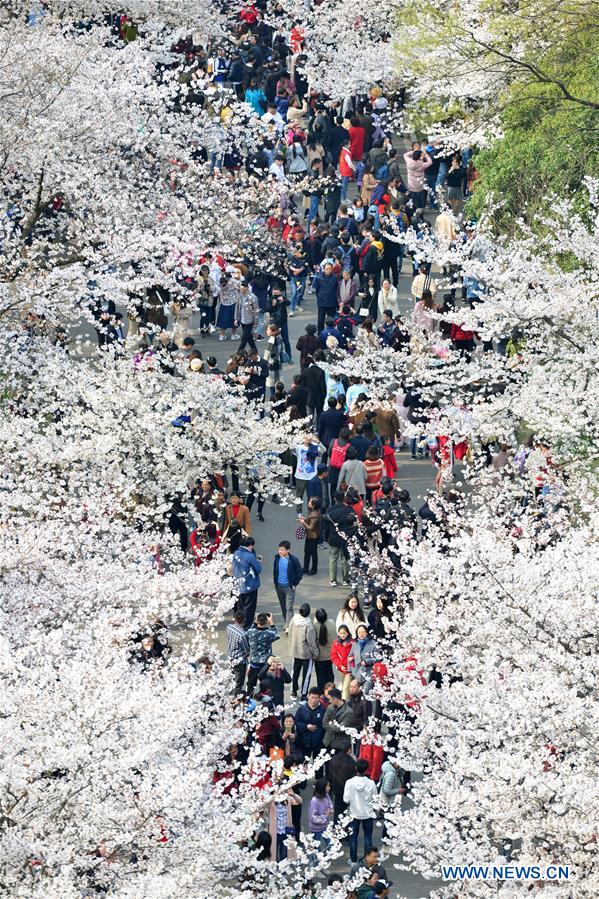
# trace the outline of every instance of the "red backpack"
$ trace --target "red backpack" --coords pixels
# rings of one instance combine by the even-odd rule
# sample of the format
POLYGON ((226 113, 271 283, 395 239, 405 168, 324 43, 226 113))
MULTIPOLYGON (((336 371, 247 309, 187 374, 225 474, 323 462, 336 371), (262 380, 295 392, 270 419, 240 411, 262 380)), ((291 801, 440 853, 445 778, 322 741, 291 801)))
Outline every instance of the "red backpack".
POLYGON ((339 446, 339 442, 335 438, 330 458, 330 466, 337 469, 341 469, 345 460, 349 443, 347 443, 343 446, 339 446))

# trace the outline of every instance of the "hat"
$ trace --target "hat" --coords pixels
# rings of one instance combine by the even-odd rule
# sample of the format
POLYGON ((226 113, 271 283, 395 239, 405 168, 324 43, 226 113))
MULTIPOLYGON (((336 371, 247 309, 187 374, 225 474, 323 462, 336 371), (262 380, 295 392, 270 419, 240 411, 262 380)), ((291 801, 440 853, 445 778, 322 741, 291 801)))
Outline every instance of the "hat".
POLYGON ((323 463, 320 463, 317 467, 317 473, 321 473, 327 471, 328 471, 328 465, 323 463))
POLYGON ((382 880, 378 880, 373 889, 375 895, 382 895, 383 891, 390 888, 394 884, 391 882, 382 880))
POLYGON ((202 369, 203 369, 203 363, 201 359, 194 358, 196 359, 192 359, 190 363, 190 367, 191 371, 198 371, 202 369))

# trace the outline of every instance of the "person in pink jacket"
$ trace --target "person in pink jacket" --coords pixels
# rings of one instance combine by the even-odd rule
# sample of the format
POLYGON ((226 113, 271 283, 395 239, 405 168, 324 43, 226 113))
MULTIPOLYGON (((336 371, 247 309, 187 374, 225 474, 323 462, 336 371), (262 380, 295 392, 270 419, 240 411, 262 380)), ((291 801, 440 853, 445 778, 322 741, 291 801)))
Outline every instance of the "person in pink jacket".
POLYGON ((419 149, 405 152, 404 157, 407 169, 407 185, 410 197, 414 209, 425 208, 427 200, 427 192, 425 178, 425 172, 432 164, 432 160, 425 151, 419 149))

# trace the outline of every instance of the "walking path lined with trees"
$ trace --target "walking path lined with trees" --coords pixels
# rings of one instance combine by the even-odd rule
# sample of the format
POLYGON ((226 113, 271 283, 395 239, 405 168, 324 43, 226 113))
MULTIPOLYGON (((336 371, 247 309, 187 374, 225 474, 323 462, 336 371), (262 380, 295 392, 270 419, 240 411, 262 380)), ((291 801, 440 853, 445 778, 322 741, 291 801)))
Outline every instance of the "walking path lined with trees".
MULTIPOLYGON (((12 1, 0 17, 0 302, 2 379, 0 529, 0 882, 9 894, 33 896, 336 897, 484 895, 488 882, 439 880, 450 863, 538 865, 568 864, 576 883, 543 886, 558 895, 596 896, 597 564, 598 359, 596 120, 598 99, 591 10, 584 4, 498 7, 379 4, 359 12, 342 0, 293 9, 281 3, 129 2, 116 14, 93 0, 78 5, 12 1), (568 151, 556 154, 554 135, 567 135, 568 151)), ((493 883, 498 895, 529 892, 530 882, 493 883)))

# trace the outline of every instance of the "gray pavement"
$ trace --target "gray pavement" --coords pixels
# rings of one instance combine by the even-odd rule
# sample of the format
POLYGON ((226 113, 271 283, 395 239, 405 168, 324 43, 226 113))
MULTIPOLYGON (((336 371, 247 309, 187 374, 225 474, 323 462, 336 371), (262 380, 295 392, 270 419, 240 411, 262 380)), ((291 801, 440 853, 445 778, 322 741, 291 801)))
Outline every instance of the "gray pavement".
MULTIPOLYGON (((291 551, 303 561, 303 541, 296 541, 296 509, 267 502, 264 508, 264 523, 257 521, 255 504, 252 509, 252 531, 256 541, 256 552, 263 557, 262 585, 259 591, 257 611, 271 612, 281 635, 273 649, 290 671, 292 663, 283 631, 284 623, 272 581, 272 563, 279 541, 287 538, 291 543, 291 551)), ((319 607, 325 608, 330 618, 335 619, 348 591, 347 587, 330 587, 328 574, 328 549, 319 550, 318 575, 303 579, 297 588, 296 607, 303 602, 309 602, 313 610, 319 607)), ((412 461, 407 450, 396 453, 398 467, 397 482, 410 492, 413 506, 416 511, 422 503, 426 492, 434 486, 434 470, 429 460, 412 461)), ((440 886, 408 871, 393 870, 393 864, 402 864, 402 859, 391 855, 385 862, 388 874, 394 884, 391 891, 392 898, 402 896, 411 899, 425 899, 433 888, 440 886)), ((307 323, 316 321, 316 302, 314 294, 306 294, 302 312, 289 319, 290 342, 294 353, 294 363, 283 367, 283 379, 287 388, 291 385, 292 377, 299 369, 299 355, 294 348, 307 323)), ((238 344, 232 341, 219 342, 216 335, 201 340, 196 330, 191 331, 204 356, 215 355, 221 369, 238 344)), ((401 312, 410 312, 413 305, 410 295, 411 277, 411 263, 409 259, 401 275, 398 289, 401 312)), ((226 653, 226 621, 222 621, 218 629, 218 648, 226 653)), ((338 860, 331 871, 347 871, 345 860, 338 860)), ((381 829, 377 826, 374 833, 374 844, 381 846, 381 829)), ((309 785, 305 791, 304 816, 311 793, 309 785)), ((407 807, 411 801, 404 797, 402 806, 407 807)), ((288 701, 287 707, 292 711, 295 705, 288 701)), ((289 699, 290 687, 286 687, 286 699, 289 699)))
MULTIPOLYGON (((267 501, 264 508, 265 522, 258 522, 256 504, 252 509, 252 528, 256 541, 256 552, 264 557, 264 571, 256 610, 271 612, 282 637, 273 647, 289 669, 292 663, 287 647, 287 640, 283 632, 284 624, 272 580, 272 563, 279 541, 287 538, 291 543, 293 553, 303 561, 303 541, 297 541, 295 536, 297 509, 280 506, 267 501)), ((347 587, 330 587, 328 573, 328 549, 319 550, 318 575, 302 579, 297 591, 296 608, 303 602, 309 602, 313 610, 319 607, 325 608, 330 618, 335 619, 348 591, 347 587)), ((416 511, 422 503, 426 492, 434 486, 434 470, 429 460, 412 461, 407 450, 397 452, 398 471, 396 481, 410 492, 413 507, 416 511)), ((393 899, 400 896, 409 899, 427 899, 432 889, 441 886, 440 882, 428 881, 408 871, 393 870, 393 865, 402 863, 402 858, 391 856, 383 862, 394 885, 390 893, 393 899)), ((303 305, 304 311, 289 319, 289 335, 295 363, 283 365, 282 378, 287 388, 291 385, 293 374, 299 372, 299 354, 295 349, 295 344, 309 322, 316 322, 316 297, 307 291, 303 305)), ((222 369, 239 343, 232 341, 219 342, 216 334, 203 338, 199 335, 199 313, 192 318, 190 333, 204 357, 214 355, 222 369)), ((409 257, 404 263, 398 287, 399 308, 402 313, 411 313, 413 306, 410 291, 412 277, 411 262, 409 257)), ((77 336, 89 341, 87 346, 80 348, 79 355, 93 359, 97 351, 95 333, 89 323, 84 319, 77 324, 77 336)), ((217 635, 218 649, 226 653, 226 620, 219 624, 217 635)), ((340 858, 330 871, 347 871, 346 861, 340 858)), ((374 844, 381 846, 381 829, 377 826, 374 833, 374 844)), ((304 816, 311 793, 309 785, 305 791, 304 816)), ((403 808, 409 806, 410 800, 403 797, 403 808)), ((287 700, 291 690, 286 687, 287 700)), ((258 342, 259 350, 265 344, 258 342)), ((288 703, 288 708, 293 709, 293 704, 288 703)))

